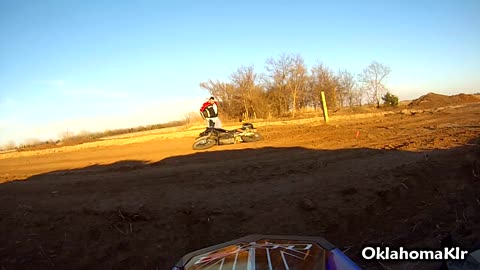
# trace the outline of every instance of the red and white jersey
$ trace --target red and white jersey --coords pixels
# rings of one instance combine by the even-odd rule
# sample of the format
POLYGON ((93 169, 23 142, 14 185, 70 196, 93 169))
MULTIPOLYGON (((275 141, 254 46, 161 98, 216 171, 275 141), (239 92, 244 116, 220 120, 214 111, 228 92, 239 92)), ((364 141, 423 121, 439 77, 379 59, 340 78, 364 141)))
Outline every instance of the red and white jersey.
POLYGON ((212 105, 211 103, 207 101, 208 102, 203 103, 202 107, 200 108, 200 112, 207 118, 211 118, 219 116, 218 115, 218 103, 216 100, 212 105))

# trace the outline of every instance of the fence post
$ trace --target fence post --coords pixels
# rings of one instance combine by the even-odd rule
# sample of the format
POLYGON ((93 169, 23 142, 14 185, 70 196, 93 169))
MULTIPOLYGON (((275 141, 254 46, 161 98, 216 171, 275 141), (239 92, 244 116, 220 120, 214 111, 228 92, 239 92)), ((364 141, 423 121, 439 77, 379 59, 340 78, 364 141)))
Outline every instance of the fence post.
POLYGON ((321 91, 322 102, 323 108, 323 113, 325 122, 328 123, 329 121, 327 106, 324 92, 325 91, 321 91))

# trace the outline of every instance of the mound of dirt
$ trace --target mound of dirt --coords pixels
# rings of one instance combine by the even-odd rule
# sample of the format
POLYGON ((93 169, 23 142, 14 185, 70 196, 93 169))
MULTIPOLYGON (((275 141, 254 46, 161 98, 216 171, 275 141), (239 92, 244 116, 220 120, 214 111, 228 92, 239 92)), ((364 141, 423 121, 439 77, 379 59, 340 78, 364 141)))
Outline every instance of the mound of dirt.
POLYGON ((407 107, 412 108, 419 108, 424 109, 431 108, 435 108, 454 105, 458 105, 470 103, 480 102, 479 98, 473 95, 467 94, 461 94, 449 96, 445 95, 437 94, 431 92, 425 95, 424 95, 417 99, 416 99, 409 103, 407 107))

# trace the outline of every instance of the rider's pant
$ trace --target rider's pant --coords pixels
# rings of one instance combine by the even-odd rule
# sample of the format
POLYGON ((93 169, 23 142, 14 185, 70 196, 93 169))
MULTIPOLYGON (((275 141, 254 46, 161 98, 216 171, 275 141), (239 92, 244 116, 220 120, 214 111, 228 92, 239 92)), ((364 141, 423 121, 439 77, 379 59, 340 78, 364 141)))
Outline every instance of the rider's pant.
POLYGON ((214 117, 212 118, 206 118, 206 122, 208 127, 213 128, 213 127, 216 128, 222 128, 222 124, 219 118, 218 117, 214 117))

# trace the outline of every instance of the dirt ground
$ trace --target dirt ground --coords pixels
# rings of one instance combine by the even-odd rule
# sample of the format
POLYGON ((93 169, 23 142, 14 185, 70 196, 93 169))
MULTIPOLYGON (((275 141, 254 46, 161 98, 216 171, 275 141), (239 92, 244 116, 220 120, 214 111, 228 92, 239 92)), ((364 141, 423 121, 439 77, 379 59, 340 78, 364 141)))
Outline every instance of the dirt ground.
POLYGON ((361 118, 342 118, 326 124, 319 119, 315 121, 258 126, 265 139, 260 142, 221 146, 204 151, 190 150, 195 135, 164 137, 126 144, 102 144, 70 151, 38 152, 30 155, 9 153, 0 158, 0 218, 0 269, 170 269, 182 255, 196 249, 252 234, 314 235, 324 237, 342 250, 364 269, 438 269, 440 262, 383 262, 362 260, 360 253, 363 245, 387 245, 391 247, 422 248, 438 248, 447 236, 466 250, 480 245, 480 103, 472 103, 464 106, 410 115, 399 113, 361 118))

